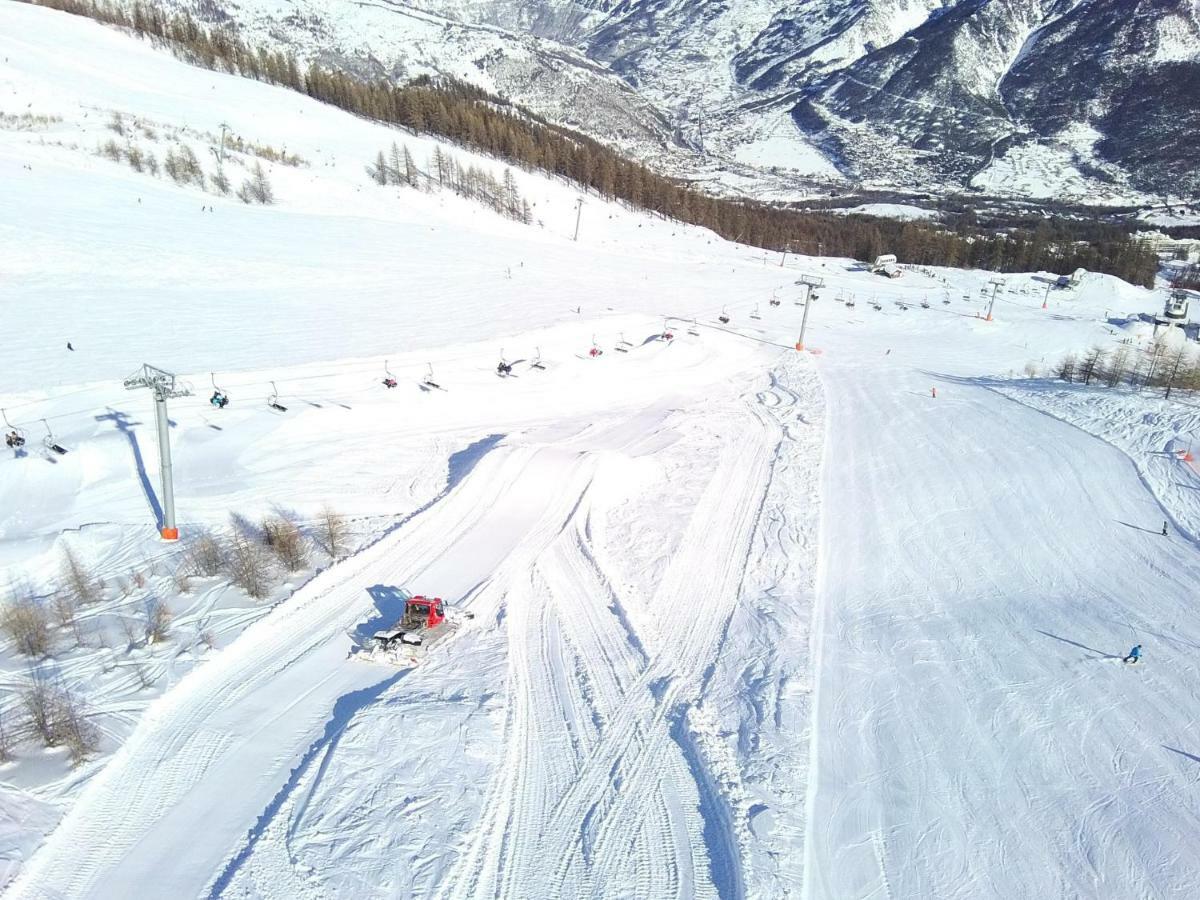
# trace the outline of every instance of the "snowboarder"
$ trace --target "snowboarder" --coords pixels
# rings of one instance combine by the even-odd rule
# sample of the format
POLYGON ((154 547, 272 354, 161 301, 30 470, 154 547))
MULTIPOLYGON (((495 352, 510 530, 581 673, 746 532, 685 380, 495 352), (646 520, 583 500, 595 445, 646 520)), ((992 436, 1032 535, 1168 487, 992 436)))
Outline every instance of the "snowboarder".
POLYGON ((1164 536, 1168 536, 1168 530, 1167 523, 1168 522, 1164 521, 1161 534, 1164 536))
POLYGON ((1141 644, 1132 647, 1131 651, 1129 653, 1122 661, 1128 664, 1135 664, 1140 661, 1141 649, 1141 644))

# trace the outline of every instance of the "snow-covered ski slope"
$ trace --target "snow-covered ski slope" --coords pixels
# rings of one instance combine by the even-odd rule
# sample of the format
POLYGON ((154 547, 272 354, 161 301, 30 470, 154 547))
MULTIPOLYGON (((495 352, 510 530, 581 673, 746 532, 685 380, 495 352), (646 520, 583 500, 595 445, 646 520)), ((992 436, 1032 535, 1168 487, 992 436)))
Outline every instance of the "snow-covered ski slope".
MULTIPOLYGON (((155 549, 149 500, 157 475, 147 398, 119 382, 144 361, 177 369, 198 394, 171 402, 177 493, 184 536, 282 506, 306 516, 325 503, 384 524, 369 547, 324 571, 141 703, 91 693, 87 654, 42 663, 86 699, 107 734, 102 754, 72 774, 30 739, 0 769, 0 854, 10 897, 806 897, 1194 896, 1200 894, 1196 559, 1200 477, 1171 454, 1200 422, 1185 405, 1011 377, 1025 366, 1127 335, 1104 319, 1158 308, 1163 297, 1095 275, 1043 308, 1038 276, 1010 276, 991 323, 978 318, 988 274, 940 271, 885 282, 846 260, 780 259, 587 197, 578 243, 571 186, 516 172, 541 225, 516 225, 450 194, 374 186, 364 167, 396 139, 424 166, 434 143, 373 125, 274 88, 189 67, 134 39, 49 11, 3 3, 0 17, 0 237, 0 404, 32 437, 27 456, 0 459, 0 557, 4 582, 51 588, 63 535, 102 572, 155 549), (252 207, 94 156, 116 111, 145 150, 189 144, 210 173, 222 122, 243 139, 301 155, 307 166, 267 165, 279 203, 252 207), (348 657, 355 640, 397 618, 405 592, 437 594, 473 617, 414 671, 381 668, 348 657), (824 276, 803 354, 791 350, 803 311, 794 280, 824 276), (37 446, 43 417, 71 452, 52 465, 37 446), (209 371, 234 400, 226 411, 208 407, 209 371), (1147 664, 1131 670, 1113 660, 1141 642, 1147 664), (500 355, 514 363, 513 378, 494 374, 500 355), (266 408, 275 391, 288 413, 266 408)), ((26 662, 2 639, 4 721, 18 712, 26 662)), ((502 173, 502 164, 452 149, 461 160, 502 173)))

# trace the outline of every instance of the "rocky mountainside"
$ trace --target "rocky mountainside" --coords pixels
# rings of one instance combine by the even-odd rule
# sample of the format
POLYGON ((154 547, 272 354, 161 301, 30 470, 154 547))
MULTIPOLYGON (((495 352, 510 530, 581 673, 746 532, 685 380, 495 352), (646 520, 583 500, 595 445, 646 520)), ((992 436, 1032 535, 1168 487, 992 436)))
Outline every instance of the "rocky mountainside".
POLYGON ((210 19, 225 19, 263 39, 290 44, 304 55, 398 77, 429 71, 465 77, 674 169, 720 178, 729 186, 773 194, 802 193, 820 181, 938 190, 966 189, 1101 202, 1151 195, 1196 196, 1200 185, 1200 0, 405 0, 385 0, 371 5, 329 0, 162 0, 210 19))

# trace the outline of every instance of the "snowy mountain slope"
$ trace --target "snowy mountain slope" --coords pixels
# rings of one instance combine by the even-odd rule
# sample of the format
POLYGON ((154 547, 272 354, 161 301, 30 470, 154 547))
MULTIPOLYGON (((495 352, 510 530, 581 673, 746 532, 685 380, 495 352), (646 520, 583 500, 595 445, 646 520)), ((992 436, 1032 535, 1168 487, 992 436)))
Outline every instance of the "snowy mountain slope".
MULTIPOLYGON (((146 396, 119 383, 144 359, 180 370, 197 393, 171 402, 178 502, 185 537, 286 506, 305 522, 326 502, 375 525, 372 544, 263 608, 171 679, 117 697, 99 692, 100 648, 58 646, 44 665, 80 694, 109 737, 96 759, 77 770, 24 736, 0 773, 9 896, 563 896, 927 897, 1049 892, 1192 895, 1200 878, 1193 856, 1196 692, 1193 523, 1200 522, 1199 476, 1185 463, 1151 456, 1184 441, 1193 421, 1174 403, 1085 389, 1010 400, 1045 383, 1009 379, 1013 370, 1127 335, 1106 320, 1161 308, 1163 295, 1090 274, 1077 291, 1048 293, 1046 275, 1007 275, 991 323, 981 319, 990 273, 932 269, 887 282, 846 260, 772 256, 587 197, 579 240, 572 241, 576 190, 532 173, 514 173, 542 224, 520 225, 446 191, 379 188, 365 169, 395 139, 424 163, 435 142, 359 120, 276 88, 192 68, 135 40, 81 20, 11 3, 0 9, 0 132, 3 343, 0 406, 32 436, 29 453, 0 458, 0 580, 52 590, 59 547, 67 540, 90 560, 133 560, 157 546, 149 501, 158 473, 146 396), (403 591, 433 591, 476 617, 409 674, 346 658, 354 639, 395 619, 403 591), (275 205, 249 205, 211 190, 222 121, 243 148, 286 147, 299 166, 231 148, 225 167, 239 179, 261 162, 275 187, 275 205), (205 161, 206 190, 99 156, 117 112, 127 141, 160 159, 186 145, 205 161), (798 277, 824 277, 801 355, 792 349, 803 315, 798 277), (1137 641, 1147 649, 1144 669, 1093 660, 1137 641), (43 416, 71 452, 51 463, 36 441, 43 416), (209 371, 233 399, 224 411, 208 406, 209 371), (112 421, 126 413, 142 459, 112 421), (1061 418, 1113 438, 1125 456, 1061 418), (496 377, 498 356, 514 362, 514 378, 496 377), (1178 536, 1145 534, 1167 517, 1178 536)), ((27 661, 0 639, 4 716, 15 713, 27 661)), ((448 147, 465 163, 500 173, 500 163, 448 147)))
MULTIPOLYGON (((771 196, 810 194, 828 179, 931 189, 972 185, 1003 194, 1037 196, 1038 184, 1007 177, 1003 161, 982 179, 971 180, 1007 155, 1037 154, 1050 179, 1072 178, 1072 197, 1088 202, 1142 202, 1147 193, 1194 194, 1196 165, 1187 136, 1195 130, 1199 28, 1192 0, 1084 3, 1073 0, 892 0, 708 2, 581 3, 576 0, 427 0, 370 7, 319 0, 281 5, 272 0, 249 0, 236 6, 208 5, 201 13, 211 21, 229 21, 254 40, 281 41, 307 58, 327 59, 360 71, 401 77, 435 71, 474 81, 618 145, 668 170, 771 196)), ((167 0, 165 5, 191 10, 191 5, 167 0)))

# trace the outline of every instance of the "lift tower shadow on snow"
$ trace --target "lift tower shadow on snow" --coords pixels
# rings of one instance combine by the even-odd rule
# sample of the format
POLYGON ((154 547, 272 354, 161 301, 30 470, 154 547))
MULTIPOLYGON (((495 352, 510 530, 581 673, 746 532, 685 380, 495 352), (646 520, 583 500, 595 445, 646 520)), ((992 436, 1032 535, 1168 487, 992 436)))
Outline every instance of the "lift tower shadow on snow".
POLYGON ((126 378, 123 385, 129 390, 147 388, 153 390, 160 460, 162 491, 162 515, 159 527, 162 538, 168 541, 178 541, 179 535, 175 515, 172 463, 169 440, 169 422, 166 402, 168 398, 187 396, 192 392, 185 384, 177 381, 174 374, 145 363, 141 370, 126 378))

